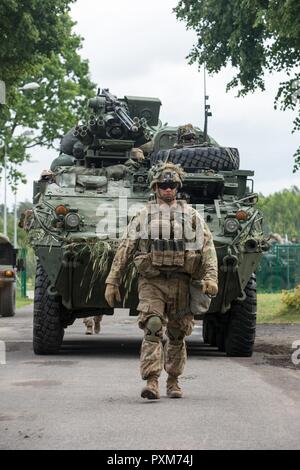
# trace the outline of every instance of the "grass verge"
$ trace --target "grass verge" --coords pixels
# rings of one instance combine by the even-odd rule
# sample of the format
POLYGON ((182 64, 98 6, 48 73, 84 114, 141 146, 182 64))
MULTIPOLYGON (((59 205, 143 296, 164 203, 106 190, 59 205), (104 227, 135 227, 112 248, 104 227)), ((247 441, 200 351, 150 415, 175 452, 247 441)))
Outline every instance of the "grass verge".
POLYGON ((300 314, 299 310, 293 310, 288 308, 282 303, 281 298, 281 293, 274 294, 257 294, 257 323, 300 323, 300 314))
POLYGON ((33 301, 32 299, 22 298, 21 297, 19 293, 16 297, 16 308, 20 308, 24 306, 29 305, 33 303, 33 301))

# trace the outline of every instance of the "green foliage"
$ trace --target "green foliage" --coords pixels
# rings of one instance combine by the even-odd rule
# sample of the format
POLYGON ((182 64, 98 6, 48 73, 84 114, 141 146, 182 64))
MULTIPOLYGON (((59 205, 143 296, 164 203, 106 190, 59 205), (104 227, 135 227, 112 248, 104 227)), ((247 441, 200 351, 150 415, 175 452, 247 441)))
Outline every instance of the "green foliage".
POLYGON ((109 271, 109 267, 112 260, 112 249, 109 243, 95 238, 84 241, 79 240, 76 242, 73 241, 67 245, 68 250, 80 258, 86 260, 87 262, 81 282, 82 287, 88 272, 92 273, 86 302, 90 299, 96 282, 99 278, 105 279, 107 276, 109 271))
POLYGON ((263 212, 266 231, 280 234, 283 236, 286 234, 290 237, 299 237, 300 231, 300 191, 297 187, 293 187, 290 191, 286 189, 282 191, 274 193, 266 197, 262 195, 260 195, 258 203, 258 208, 263 212))
MULTIPOLYGON (((228 84, 227 89, 239 86, 239 95, 244 95, 257 89, 265 90, 264 77, 265 71, 274 72, 285 72, 289 79, 281 83, 275 101, 275 107, 279 106, 283 110, 290 109, 297 112, 294 122, 293 132, 300 130, 300 74, 299 70, 300 60, 300 2, 296 0, 180 0, 177 6, 174 10, 178 19, 186 22, 187 28, 195 30, 197 35, 197 41, 188 57, 191 63, 205 64, 209 73, 216 73, 229 64, 237 70, 236 74, 228 84)), ((295 155, 294 172, 300 168, 300 146, 295 155)))
MULTIPOLYGON (((6 64, 15 64, 4 56, 4 52, 0 55, 1 73, 0 79, 7 79, 7 104, 0 108, 0 161, 3 165, 5 145, 8 157, 8 180, 12 187, 16 187, 19 178, 26 180, 20 169, 21 162, 30 159, 30 149, 36 146, 42 146, 53 149, 58 143, 60 138, 86 114, 86 100, 95 94, 95 85, 90 81, 88 61, 82 60, 78 52, 81 46, 81 38, 72 32, 74 24, 67 12, 70 1, 63 0, 56 2, 47 1, 42 3, 31 0, 20 2, 0 0, 4 4, 9 3, 22 17, 21 8, 31 5, 34 14, 30 20, 34 32, 33 37, 36 41, 38 53, 32 59, 29 67, 24 67, 10 80, 13 75, 12 68, 7 69, 6 64), (31 82, 36 82, 41 86, 38 90, 22 92, 17 89, 21 86, 31 82), (44 18, 42 12, 43 10, 50 24, 48 30, 45 26, 41 32, 39 26, 44 24, 44 18), (33 137, 22 135, 27 127, 34 131, 33 137), (42 11, 36 17, 37 3, 42 11), (56 32, 61 32, 60 38, 56 40, 56 32), (54 18, 49 17, 52 7, 54 18)), ((4 47, 7 51, 14 50, 16 39, 7 35, 4 47)), ((22 58, 22 46, 15 53, 22 58)), ((9 17, 14 26, 15 16, 9 17)), ((25 34, 24 43, 27 39, 25 34)))
POLYGON ((28 305, 31 305, 33 302, 33 300, 25 298, 21 298, 20 294, 21 293, 17 292, 16 301, 16 308, 18 309, 28 305))
MULTIPOLYGON (((12 212, 8 212, 7 215, 7 228, 8 238, 12 241, 14 238, 14 213, 12 212)), ((18 228, 18 245, 22 247, 27 245, 26 238, 26 232, 22 229, 18 228)), ((3 218, 4 206, 2 203, 0 206, 0 233, 3 233, 3 218)))
POLYGON ((65 21, 69 20, 68 13, 70 9, 70 5, 75 0, 45 0, 41 1, 33 0, 0 0, 0 29, 1 33, 0 50, 0 65, 1 79, 5 81, 8 88, 17 83, 24 74, 30 73, 39 62, 41 57, 49 57, 54 53, 59 53, 64 45, 66 41, 69 31, 65 29, 65 21))
POLYGON ((299 310, 285 306, 282 301, 282 294, 281 293, 271 294, 257 294, 257 323, 272 323, 276 324, 285 323, 300 323, 300 317, 299 310))
POLYGON ((299 285, 292 291, 284 291, 282 294, 282 302, 289 308, 298 311, 300 318, 300 285, 299 285))
MULTIPOLYGON (((27 234, 24 229, 17 226, 17 238, 18 248, 26 248, 26 263, 27 277, 33 279, 35 275, 36 265, 36 261, 33 249, 29 246, 27 238, 27 234)), ((14 215, 12 212, 8 212, 7 217, 8 237, 12 243, 14 237, 14 215)), ((18 204, 17 213, 17 221, 19 221, 20 215, 23 210, 31 208, 32 204, 28 201, 23 202, 18 204)), ((3 205, 0 205, 0 233, 3 233, 3 220, 2 216, 3 212, 3 205)))

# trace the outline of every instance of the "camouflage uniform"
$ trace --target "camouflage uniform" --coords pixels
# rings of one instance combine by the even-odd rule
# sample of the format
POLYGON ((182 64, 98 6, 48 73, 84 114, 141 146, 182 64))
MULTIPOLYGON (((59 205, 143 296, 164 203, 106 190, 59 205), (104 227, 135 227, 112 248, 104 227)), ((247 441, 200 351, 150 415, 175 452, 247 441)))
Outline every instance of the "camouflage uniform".
POLYGON ((186 360, 186 348, 184 338, 191 334, 194 322, 189 306, 189 284, 191 278, 196 279, 210 280, 217 283, 217 259, 212 237, 210 230, 198 212, 183 201, 178 201, 172 206, 171 211, 187 214, 192 222, 192 230, 200 226, 203 232, 202 244, 199 249, 184 253, 184 263, 180 266, 166 266, 168 260, 164 259, 162 265, 154 261, 151 245, 142 228, 149 225, 149 213, 151 212, 150 222, 155 232, 155 221, 159 219, 159 230, 163 230, 163 218, 160 214, 162 207, 151 210, 151 202, 133 218, 127 229, 126 237, 122 240, 113 261, 106 283, 120 286, 123 275, 132 256, 139 276, 138 289, 139 303, 137 308, 139 312, 139 327, 145 330, 145 336, 142 343, 140 361, 141 377, 146 380, 151 376, 160 376, 163 366, 169 375, 176 377, 182 374, 186 360), (147 337, 147 321, 152 317, 159 317, 163 326, 156 333, 156 339, 150 341, 147 337), (162 346, 163 330, 166 326, 167 341, 164 350, 162 346), (134 238, 138 231, 140 237, 134 238))
POLYGON ((97 334, 100 332, 101 327, 100 323, 103 317, 103 315, 99 315, 97 316, 91 317, 87 317, 83 319, 83 322, 86 326, 86 334, 93 334, 93 332, 97 334))
POLYGON ((197 136, 197 133, 195 129, 192 124, 187 124, 178 127, 177 136, 177 142, 175 145, 175 147, 179 148, 191 146, 196 146, 194 145, 199 144, 199 140, 197 136))

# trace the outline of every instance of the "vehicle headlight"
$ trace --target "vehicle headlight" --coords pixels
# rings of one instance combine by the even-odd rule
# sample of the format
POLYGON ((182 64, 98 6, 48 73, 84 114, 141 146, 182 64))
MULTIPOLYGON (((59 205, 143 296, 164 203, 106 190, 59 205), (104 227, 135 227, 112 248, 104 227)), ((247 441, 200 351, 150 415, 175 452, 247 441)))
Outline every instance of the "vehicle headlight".
POLYGON ((78 228, 80 224, 80 218, 78 214, 71 212, 65 216, 65 225, 66 229, 68 229, 73 230, 78 228))
POLYGON ((14 275, 14 271, 10 270, 6 270, 5 272, 4 270, 4 276, 8 278, 13 278, 15 274, 14 275))
POLYGON ((237 211, 236 216, 235 216, 237 220, 241 221, 245 221, 248 220, 249 216, 249 215, 246 211, 242 210, 238 210, 240 211, 237 211))
POLYGON ((224 229, 226 233, 233 234, 238 231, 239 227, 239 223, 236 219, 232 218, 227 218, 224 224, 224 229))

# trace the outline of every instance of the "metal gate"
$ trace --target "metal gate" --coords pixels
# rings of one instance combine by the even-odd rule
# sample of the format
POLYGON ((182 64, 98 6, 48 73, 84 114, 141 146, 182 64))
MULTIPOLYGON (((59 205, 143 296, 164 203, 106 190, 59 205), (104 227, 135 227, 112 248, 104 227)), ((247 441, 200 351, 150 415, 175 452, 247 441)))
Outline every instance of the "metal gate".
POLYGON ((300 244, 273 244, 268 252, 264 254, 257 270, 257 287, 259 291, 268 292, 277 292, 284 289, 288 290, 294 288, 300 284, 300 244))

